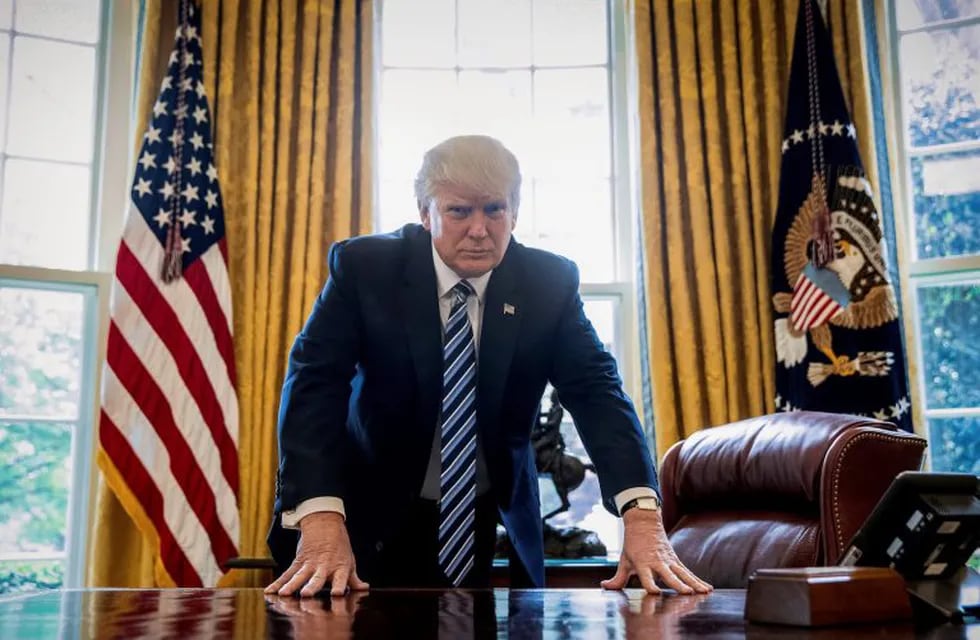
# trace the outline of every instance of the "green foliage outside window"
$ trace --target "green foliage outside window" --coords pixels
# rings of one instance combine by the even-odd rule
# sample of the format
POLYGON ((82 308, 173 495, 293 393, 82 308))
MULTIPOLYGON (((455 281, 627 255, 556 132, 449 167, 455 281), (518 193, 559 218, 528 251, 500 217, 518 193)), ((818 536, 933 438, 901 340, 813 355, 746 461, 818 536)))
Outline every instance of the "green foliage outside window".
POLYGON ((0 594, 8 594, 25 593, 38 590, 60 588, 64 580, 63 562, 59 561, 40 561, 34 562, 9 561, 0 563, 0 594))
MULTIPOLYGON (((80 298, 77 294, 0 287, 0 416, 74 416, 77 412, 78 384, 81 348, 80 333, 80 298)), ((5 421, 0 417, 0 559, 9 554, 18 557, 34 553, 55 557, 66 550, 67 514, 71 476, 72 423, 35 422, 27 418, 5 421)), ((63 580, 63 560, 0 560, 0 593, 59 587, 63 580)))

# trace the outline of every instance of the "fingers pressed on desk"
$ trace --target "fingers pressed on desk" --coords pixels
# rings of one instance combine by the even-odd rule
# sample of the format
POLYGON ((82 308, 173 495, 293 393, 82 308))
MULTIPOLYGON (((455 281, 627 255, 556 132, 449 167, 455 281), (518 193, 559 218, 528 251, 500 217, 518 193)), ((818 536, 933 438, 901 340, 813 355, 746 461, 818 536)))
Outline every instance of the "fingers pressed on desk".
POLYGON ((287 583, 298 570, 302 567, 302 563, 293 562, 278 578, 265 588, 264 592, 268 594, 278 593, 281 587, 287 583))
POLYGON ((369 589, 369 584, 361 579, 359 577, 356 570, 356 566, 355 566, 348 581, 348 583, 352 590, 357 591, 361 591, 369 589))
POLYGON ((341 596, 345 595, 350 574, 350 570, 345 566, 341 566, 334 571, 331 581, 331 587, 330 592, 331 596, 341 596))
POLYGON ((690 594, 694 592, 693 587, 685 583, 672 569, 671 565, 662 565, 657 573, 663 582, 669 587, 682 594, 690 594))
POLYGON ((698 593, 710 593, 713 589, 712 585, 702 580, 695 575, 684 565, 678 561, 672 568, 675 574, 679 576, 682 581, 691 587, 698 593))
POLYGON ((307 563, 304 563, 277 592, 281 595, 290 595, 300 590, 313 574, 315 570, 314 567, 307 563))
POLYGON ((301 597, 312 597, 322 590, 331 573, 326 566, 321 564, 317 566, 311 575, 306 579, 305 584, 300 591, 301 597))
POLYGON ((660 594, 662 591, 656 584, 654 580, 652 569, 648 567, 642 567, 636 571, 642 586, 649 594, 660 594))
POLYGON ((627 567, 625 560, 621 560, 613 577, 607 580, 601 581, 600 584, 603 589, 616 590, 624 589, 631 575, 631 571, 627 567))

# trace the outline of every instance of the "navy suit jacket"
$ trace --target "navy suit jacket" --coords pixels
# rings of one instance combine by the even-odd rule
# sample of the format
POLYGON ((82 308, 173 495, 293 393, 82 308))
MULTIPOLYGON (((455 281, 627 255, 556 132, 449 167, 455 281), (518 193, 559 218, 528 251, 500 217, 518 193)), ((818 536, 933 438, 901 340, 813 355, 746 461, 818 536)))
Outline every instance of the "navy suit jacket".
MULTIPOLYGON (((297 533, 279 527, 279 514, 314 496, 335 496, 344 499, 348 529, 360 576, 370 582, 379 550, 403 526, 402 517, 411 500, 420 494, 438 421, 442 387, 442 331, 430 234, 416 223, 393 233, 359 237, 334 244, 329 253, 329 278, 292 349, 283 388, 278 424, 280 454, 274 520, 268 540, 279 567, 287 567, 295 552, 297 533)), ((542 527, 535 460, 530 435, 546 385, 550 380, 573 417, 598 474, 605 505, 615 513, 613 495, 636 485, 658 489, 655 471, 635 411, 624 392, 613 356, 606 352, 582 309, 577 268, 567 259, 522 245, 512 239, 501 263, 493 271, 486 290, 478 359, 478 426, 493 493, 512 544, 536 586, 544 585, 542 527)))

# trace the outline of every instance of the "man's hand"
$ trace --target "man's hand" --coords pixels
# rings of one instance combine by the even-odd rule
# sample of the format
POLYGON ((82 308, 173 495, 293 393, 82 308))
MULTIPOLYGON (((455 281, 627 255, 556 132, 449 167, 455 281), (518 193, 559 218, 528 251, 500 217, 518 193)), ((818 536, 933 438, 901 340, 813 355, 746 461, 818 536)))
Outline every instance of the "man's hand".
POLYGON ((357 576, 355 561, 343 518, 340 514, 333 512, 317 512, 306 516, 299 522, 301 533, 295 560, 282 575, 265 589, 266 594, 292 595, 300 588, 300 595, 306 597, 315 596, 329 580, 331 596, 344 596, 348 584, 352 590, 365 590, 370 587, 357 576))
POLYGON ((632 575, 637 575, 644 589, 650 594, 659 594, 662 590, 654 583, 657 576, 664 584, 682 594, 705 593, 712 591, 713 587, 698 578, 681 563, 668 540, 659 511, 635 509, 626 512, 623 517, 625 528, 623 549, 617 571, 613 578, 600 582, 604 589, 623 589, 632 575))

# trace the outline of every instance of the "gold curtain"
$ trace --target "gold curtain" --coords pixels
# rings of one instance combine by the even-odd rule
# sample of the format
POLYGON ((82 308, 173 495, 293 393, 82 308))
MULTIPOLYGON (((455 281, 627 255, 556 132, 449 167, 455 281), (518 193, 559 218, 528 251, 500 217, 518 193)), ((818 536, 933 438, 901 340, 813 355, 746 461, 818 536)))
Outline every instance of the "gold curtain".
MULTIPOLYGON (((777 202, 784 112, 798 1, 746 2, 739 0, 636 0, 633 9, 637 62, 641 180, 641 231, 645 260, 646 310, 651 374, 658 454, 697 429, 774 411, 774 345, 770 289, 770 237, 777 202)), ((873 185, 877 185, 860 4, 845 0, 829 0, 828 15, 839 73, 857 130, 861 154, 873 185)))
MULTIPOLYGON (((371 0, 209 0, 201 5, 205 83, 214 125, 216 161, 225 209, 234 313, 235 348, 238 377, 241 541, 240 556, 267 557, 264 537, 271 518, 277 453, 275 429, 281 383, 288 351, 325 279, 325 255, 330 242, 370 231, 372 203, 372 36, 374 19, 371 0)), ((90 546, 88 584, 95 586, 154 586, 153 553, 111 491, 100 482, 90 546)), ((147 0, 141 56, 137 122, 140 141, 173 45, 178 3, 167 0, 147 0)), ((257 587, 263 577, 257 573, 232 572, 232 584, 257 587)))

